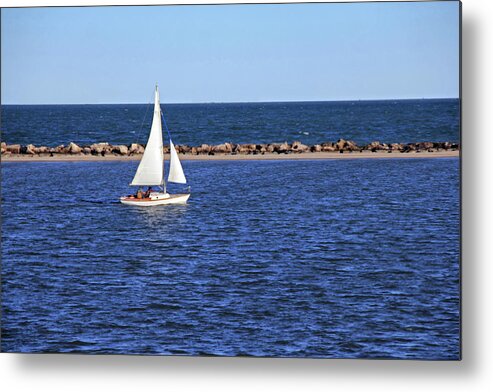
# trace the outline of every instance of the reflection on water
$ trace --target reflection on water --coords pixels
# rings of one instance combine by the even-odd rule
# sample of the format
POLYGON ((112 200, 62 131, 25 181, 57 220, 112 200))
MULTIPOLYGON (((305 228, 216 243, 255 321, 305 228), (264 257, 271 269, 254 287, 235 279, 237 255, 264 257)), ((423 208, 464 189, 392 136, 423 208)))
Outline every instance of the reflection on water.
POLYGON ((165 205, 148 207, 130 206, 122 204, 122 208, 128 208, 134 213, 138 215, 141 220, 149 227, 155 227, 158 231, 162 226, 167 227, 172 226, 178 223, 179 225, 186 216, 188 204, 165 205))

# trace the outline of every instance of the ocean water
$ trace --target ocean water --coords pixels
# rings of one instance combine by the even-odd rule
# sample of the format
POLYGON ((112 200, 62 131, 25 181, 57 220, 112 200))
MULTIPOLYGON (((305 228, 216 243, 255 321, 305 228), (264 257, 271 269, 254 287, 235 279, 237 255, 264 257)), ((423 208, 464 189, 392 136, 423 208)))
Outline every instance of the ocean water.
POLYGON ((119 196, 129 193, 127 186, 138 162, 2 163, 2 352, 45 352, 306 357, 341 358, 459 359, 459 160, 455 158, 419 158, 304 161, 183 161, 183 165, 193 189, 188 205, 145 208, 125 206, 117 202, 119 196))
MULTIPOLYGON (((458 99, 322 102, 199 104, 166 104, 162 105, 175 144, 199 145, 203 143, 218 144, 228 141, 236 143, 266 143, 298 140, 306 144, 313 144, 341 139, 352 140, 362 144, 377 141, 389 143, 403 143, 427 141, 444 141, 459 142, 459 117, 460 111, 458 99)), ((71 141, 84 145, 100 142, 115 144, 146 143, 152 117, 152 105, 125 104, 127 105, 3 105, 1 125, 2 140, 12 144, 16 143, 54 146, 62 144, 66 145, 71 141)))

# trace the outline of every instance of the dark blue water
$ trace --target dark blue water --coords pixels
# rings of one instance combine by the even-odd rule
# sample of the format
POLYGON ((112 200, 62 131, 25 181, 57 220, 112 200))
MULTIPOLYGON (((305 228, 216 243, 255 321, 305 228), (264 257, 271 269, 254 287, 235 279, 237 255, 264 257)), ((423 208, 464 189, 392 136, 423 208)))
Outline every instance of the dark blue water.
MULTIPOLYGON (((203 143, 218 144, 228 141, 236 143, 267 143, 299 140, 306 144, 313 144, 340 139, 353 140, 361 144, 377 141, 389 143, 403 143, 427 141, 444 141, 459 142, 459 99, 434 100, 353 101, 345 102, 242 103, 232 104, 176 104, 162 105, 176 144, 199 145, 203 143)), ((84 145, 102 141, 116 144, 145 143, 149 132, 152 110, 148 105, 54 105, 22 106, 12 105, 2 106, 2 140, 12 144, 16 143, 54 146, 72 141, 84 145)))
POLYGON ((368 160, 187 162, 182 163, 193 188, 189 205, 142 208, 125 206, 116 202, 134 173, 137 162, 2 163, 2 351, 158 354, 190 354, 349 358, 370 357, 436 359, 457 359, 459 355, 459 159, 372 159, 368 160))

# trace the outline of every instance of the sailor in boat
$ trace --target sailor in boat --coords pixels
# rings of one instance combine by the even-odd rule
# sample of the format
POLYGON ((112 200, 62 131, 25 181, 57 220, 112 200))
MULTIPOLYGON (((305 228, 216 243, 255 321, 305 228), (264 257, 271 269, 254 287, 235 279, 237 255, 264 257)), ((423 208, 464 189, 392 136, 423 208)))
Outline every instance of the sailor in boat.
POLYGON ((147 190, 144 194, 144 198, 150 198, 150 195, 153 191, 152 187, 150 185, 147 190))
POLYGON ((143 193, 141 188, 137 189, 139 190, 135 193, 137 194, 128 195, 127 197, 133 199, 149 199, 154 190, 150 185, 147 190, 144 192, 143 193))

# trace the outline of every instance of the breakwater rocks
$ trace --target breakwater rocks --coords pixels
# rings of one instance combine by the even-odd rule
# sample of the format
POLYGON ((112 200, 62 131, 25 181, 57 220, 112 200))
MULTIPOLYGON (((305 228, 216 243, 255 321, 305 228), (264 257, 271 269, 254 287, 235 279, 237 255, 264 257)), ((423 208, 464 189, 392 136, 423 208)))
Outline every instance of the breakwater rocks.
MULTIPOLYGON (((175 147, 178 153, 192 155, 230 155, 243 154, 247 155, 266 154, 295 154, 320 152, 353 153, 366 151, 377 152, 398 152, 402 153, 417 152, 432 152, 446 150, 456 150, 460 148, 458 143, 446 142, 423 142, 402 144, 398 143, 387 144, 376 141, 364 146, 358 146, 355 142, 340 139, 336 142, 328 142, 312 145, 306 145, 298 141, 291 143, 245 144, 225 143, 217 145, 203 144, 199 146, 177 145, 175 147)), ((97 143, 89 145, 81 146, 71 142, 67 145, 60 145, 56 147, 36 146, 32 144, 25 145, 15 144, 8 144, 1 142, 1 154, 4 156, 13 154, 26 155, 54 156, 59 155, 87 155, 104 156, 108 155, 123 156, 142 155, 145 146, 140 144, 120 145, 112 145, 108 143, 97 143)), ((164 153, 169 153, 169 146, 163 146, 164 153)))

